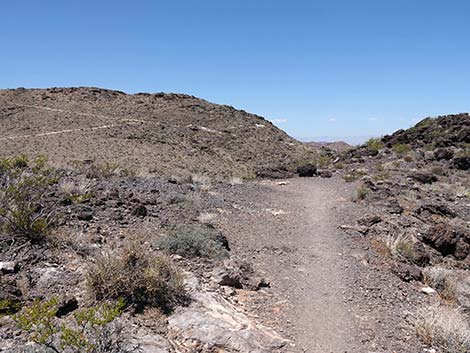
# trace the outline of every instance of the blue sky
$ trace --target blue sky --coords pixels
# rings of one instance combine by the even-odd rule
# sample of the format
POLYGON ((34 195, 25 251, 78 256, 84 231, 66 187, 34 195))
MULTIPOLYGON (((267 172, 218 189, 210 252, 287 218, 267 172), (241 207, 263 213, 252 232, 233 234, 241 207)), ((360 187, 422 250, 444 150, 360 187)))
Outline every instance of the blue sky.
POLYGON ((0 14, 0 87, 98 86, 132 92, 179 92, 192 94, 214 102, 226 104, 265 116, 294 136, 307 138, 317 136, 360 136, 379 135, 405 127, 425 116, 470 111, 470 1, 444 0, 413 0, 299 1, 257 0, 131 1, 83 0, 77 1, 3 1, 0 14))

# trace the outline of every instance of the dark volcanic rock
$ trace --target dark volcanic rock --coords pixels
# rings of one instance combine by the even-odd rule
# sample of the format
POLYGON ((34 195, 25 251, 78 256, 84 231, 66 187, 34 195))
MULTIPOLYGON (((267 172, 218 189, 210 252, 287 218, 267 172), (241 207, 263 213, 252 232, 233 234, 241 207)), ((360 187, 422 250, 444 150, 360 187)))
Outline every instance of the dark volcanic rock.
POLYGON ((454 157, 452 160, 452 166, 457 169, 464 170, 469 170, 470 168, 470 156, 457 156, 459 157, 454 157))
POLYGON ((453 158, 454 154, 454 153, 451 149, 447 148, 439 148, 435 150, 433 155, 435 160, 449 160, 453 158))
POLYGON ((78 309, 78 302, 76 298, 74 297, 70 297, 65 299, 60 302, 56 313, 56 316, 60 318, 61 317, 65 316, 75 310, 78 309))
POLYGON ((426 204, 422 205, 417 209, 416 209, 415 213, 419 215, 438 215, 448 217, 456 217, 456 213, 447 206, 444 204, 438 203, 435 203, 431 204, 426 204))
POLYGON ((444 256, 453 255, 460 260, 468 256, 469 247, 467 243, 470 239, 470 236, 464 228, 445 223, 440 223, 430 228, 423 236, 423 240, 428 244, 440 252, 444 256))
POLYGON ((147 216, 148 215, 148 211, 146 207, 143 205, 137 205, 133 208, 132 213, 133 215, 138 217, 142 217, 142 218, 147 216))
POLYGON ((317 168, 312 164, 305 164, 307 165, 300 166, 297 168, 297 172, 300 177, 312 177, 316 175, 317 173, 317 168))
POLYGON ((416 172, 412 174, 411 173, 411 178, 424 184, 430 184, 437 181, 439 179, 434 174, 426 172, 416 172))

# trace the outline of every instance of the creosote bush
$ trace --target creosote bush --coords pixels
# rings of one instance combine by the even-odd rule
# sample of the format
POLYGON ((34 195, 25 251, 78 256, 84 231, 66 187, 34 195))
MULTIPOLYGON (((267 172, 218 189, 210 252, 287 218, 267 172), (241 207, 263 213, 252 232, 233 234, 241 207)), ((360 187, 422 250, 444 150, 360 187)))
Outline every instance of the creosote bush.
POLYGON ((365 200, 370 194, 370 189, 363 187, 365 186, 359 186, 355 191, 353 195, 353 201, 365 200))
POLYGON ((56 316, 58 309, 58 299, 54 297, 46 301, 36 300, 32 305, 23 309, 20 313, 16 314, 14 318, 20 329, 28 334, 31 341, 55 352, 85 352, 89 353, 112 352, 133 352, 135 347, 127 345, 122 334, 122 328, 112 322, 121 314, 125 303, 119 299, 115 304, 103 303, 94 307, 82 309, 75 312, 65 320, 59 320, 56 316))
POLYGON ((37 241, 42 239, 46 235, 53 216, 52 209, 44 207, 43 200, 51 185, 57 183, 53 170, 46 167, 45 159, 41 157, 36 158, 31 164, 26 156, 22 155, 18 157, 0 160, 0 224, 6 233, 14 235, 22 236, 32 241, 37 241))
POLYGON ((384 148, 384 144, 381 139, 382 138, 370 138, 366 143, 368 149, 374 151, 378 151, 384 148))
POLYGON ((158 242, 158 246, 164 251, 171 254, 176 254, 184 257, 193 258, 197 257, 202 258, 217 259, 221 259, 228 256, 228 243, 221 233, 209 226, 186 225, 177 227, 171 234, 165 237, 158 242))
POLYGON ((392 150, 397 154, 403 154, 407 153, 411 151, 411 147, 407 144, 398 143, 392 146, 392 150))
POLYGON ((88 268, 87 277, 89 287, 96 300, 123 298, 126 304, 134 306, 136 310, 141 310, 147 306, 159 307, 166 312, 170 311, 174 305, 184 298, 184 290, 183 277, 180 271, 174 264, 170 258, 165 255, 156 256, 138 244, 132 243, 124 248, 120 254, 106 254, 96 259, 95 263, 88 268))

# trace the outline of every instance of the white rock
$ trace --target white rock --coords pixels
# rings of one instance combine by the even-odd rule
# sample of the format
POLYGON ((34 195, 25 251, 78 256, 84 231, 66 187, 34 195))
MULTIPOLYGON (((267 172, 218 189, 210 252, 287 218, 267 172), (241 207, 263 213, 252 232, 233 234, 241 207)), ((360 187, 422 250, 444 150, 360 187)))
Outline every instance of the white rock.
POLYGON ((0 272, 7 273, 11 273, 15 272, 17 265, 17 263, 13 261, 8 261, 6 262, 0 262, 0 272))
POLYGON ((425 287, 421 288, 421 291, 424 293, 429 295, 432 294, 436 293, 436 292, 433 288, 429 287, 425 287))

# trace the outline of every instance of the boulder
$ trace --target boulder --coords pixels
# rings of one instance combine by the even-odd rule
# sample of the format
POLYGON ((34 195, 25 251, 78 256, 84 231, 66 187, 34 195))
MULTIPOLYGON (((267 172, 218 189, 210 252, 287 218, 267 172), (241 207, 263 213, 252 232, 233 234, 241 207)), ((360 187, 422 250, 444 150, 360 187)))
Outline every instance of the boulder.
POLYGON ((251 353, 266 353, 276 351, 286 344, 285 340, 273 331, 265 327, 246 315, 218 293, 203 291, 198 281, 195 279, 191 281, 193 288, 189 288, 192 300, 189 306, 175 313, 168 318, 168 335, 175 350, 183 352, 228 352, 251 353))
POLYGON ((312 177, 316 175, 317 173, 317 167, 312 164, 308 164, 300 166, 297 168, 297 172, 300 177, 312 177))
POLYGON ((462 227, 457 226, 447 223, 440 223, 430 228, 426 233, 423 234, 423 241, 438 251, 444 256, 451 255, 455 256, 458 260, 462 260, 468 256, 470 250, 468 244, 470 237, 467 230, 462 227))

